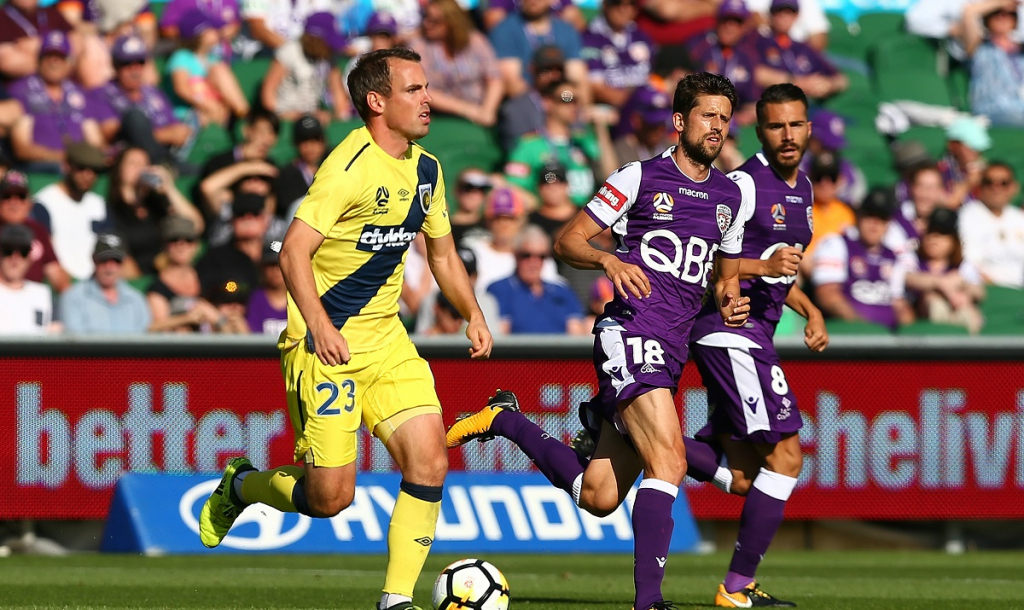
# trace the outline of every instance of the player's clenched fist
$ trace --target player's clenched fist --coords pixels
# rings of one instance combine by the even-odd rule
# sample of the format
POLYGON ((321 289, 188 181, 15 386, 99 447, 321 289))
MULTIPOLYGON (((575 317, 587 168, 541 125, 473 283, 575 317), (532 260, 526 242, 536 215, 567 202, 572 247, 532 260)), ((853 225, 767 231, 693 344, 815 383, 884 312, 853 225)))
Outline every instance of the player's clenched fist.
POLYGON ((347 364, 351 358, 346 339, 331 325, 326 329, 311 330, 316 355, 325 366, 335 366, 347 364))
POLYGON ((750 306, 750 301, 749 297, 737 297, 731 292, 727 292, 720 303, 720 313, 726 325, 733 328, 738 328, 743 326, 749 316, 750 306))
POLYGON ((787 246, 779 249, 774 252, 765 263, 767 273, 763 274, 770 277, 796 276, 800 263, 803 257, 803 253, 801 249, 787 246))

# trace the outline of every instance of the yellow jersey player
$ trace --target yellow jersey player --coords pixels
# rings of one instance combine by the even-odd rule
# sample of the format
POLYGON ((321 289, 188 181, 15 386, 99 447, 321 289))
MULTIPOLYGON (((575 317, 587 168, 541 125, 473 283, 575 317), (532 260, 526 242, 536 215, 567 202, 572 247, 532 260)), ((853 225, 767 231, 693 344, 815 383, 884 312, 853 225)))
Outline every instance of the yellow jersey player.
POLYGON ((361 422, 384 443, 403 475, 388 534, 389 558, 379 610, 413 610, 412 592, 433 540, 447 467, 444 426, 431 372, 410 341, 397 315, 407 248, 421 230, 425 235, 429 265, 443 293, 467 319, 472 358, 488 358, 493 342, 451 235, 441 170, 437 159, 412 142, 429 133, 431 99, 418 53, 401 47, 368 53, 347 78, 353 102, 366 126, 355 130, 322 163, 284 239, 280 259, 288 293, 288 324, 279 341, 290 415, 296 437, 295 456, 305 467, 289 466, 258 472, 245 457, 232 459, 201 513, 199 534, 206 547, 217 547, 245 506, 258 501, 281 510, 317 517, 333 517, 352 503, 355 489, 356 435, 361 422))

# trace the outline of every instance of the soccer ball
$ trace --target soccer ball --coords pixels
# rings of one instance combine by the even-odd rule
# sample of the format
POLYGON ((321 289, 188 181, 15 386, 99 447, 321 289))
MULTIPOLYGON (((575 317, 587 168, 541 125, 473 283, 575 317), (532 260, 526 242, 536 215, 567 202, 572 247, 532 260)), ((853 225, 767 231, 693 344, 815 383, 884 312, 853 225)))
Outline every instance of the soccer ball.
POLYGON ((435 610, 507 610, 510 601, 508 584, 502 573, 492 564, 483 560, 468 557, 448 565, 439 575, 433 589, 433 603, 435 610))

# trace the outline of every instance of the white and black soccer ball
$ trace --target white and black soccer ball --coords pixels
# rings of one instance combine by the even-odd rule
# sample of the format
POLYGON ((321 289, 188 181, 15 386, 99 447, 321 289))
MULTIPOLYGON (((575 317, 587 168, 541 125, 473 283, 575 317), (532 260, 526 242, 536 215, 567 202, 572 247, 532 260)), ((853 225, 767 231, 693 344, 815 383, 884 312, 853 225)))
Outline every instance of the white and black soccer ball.
POLYGON ((510 602, 509 587, 504 575, 492 564, 481 559, 467 558, 455 562, 445 568, 436 579, 433 591, 433 605, 435 610, 507 610, 510 602))

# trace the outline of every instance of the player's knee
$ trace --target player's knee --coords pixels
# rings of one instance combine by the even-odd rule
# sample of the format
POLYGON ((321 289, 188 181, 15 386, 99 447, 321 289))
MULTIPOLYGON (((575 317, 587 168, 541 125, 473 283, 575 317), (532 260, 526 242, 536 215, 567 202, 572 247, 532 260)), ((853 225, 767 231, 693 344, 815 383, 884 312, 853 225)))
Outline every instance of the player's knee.
POLYGON ((659 453, 655 460, 649 460, 647 470, 648 476, 668 482, 678 486, 681 484, 685 476, 687 468, 687 464, 684 451, 667 451, 659 453))
POLYGON ((613 513, 618 507, 620 502, 617 493, 612 493, 613 490, 606 489, 585 489, 581 490, 580 499, 580 507, 589 513, 599 518, 607 516, 613 513))
POLYGON ((743 497, 747 495, 752 485, 752 480, 745 477, 737 477, 735 471, 732 482, 729 488, 729 493, 735 495, 743 497))
POLYGON ((338 489, 327 491, 321 490, 318 492, 311 493, 307 489, 307 500, 309 509, 313 516, 320 518, 329 518, 338 514, 352 504, 354 497, 354 487, 344 486, 338 489))
POLYGON ((422 460, 417 460, 412 473, 403 473, 406 479, 422 485, 435 486, 442 486, 444 482, 448 469, 448 456, 446 450, 429 456, 424 456, 422 460))

